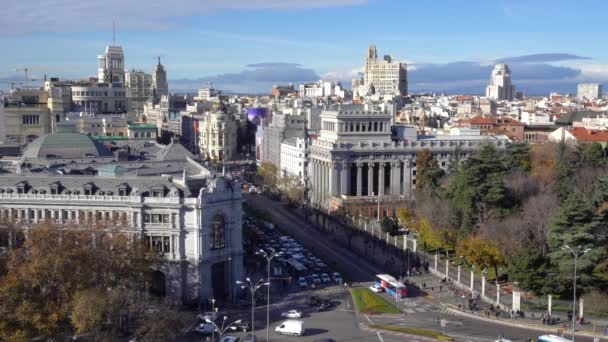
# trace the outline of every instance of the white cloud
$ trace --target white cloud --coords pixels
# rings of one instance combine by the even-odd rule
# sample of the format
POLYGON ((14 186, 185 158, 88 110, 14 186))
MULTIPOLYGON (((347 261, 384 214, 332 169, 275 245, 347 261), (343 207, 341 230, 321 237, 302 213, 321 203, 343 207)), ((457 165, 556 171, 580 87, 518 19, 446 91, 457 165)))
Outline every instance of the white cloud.
POLYGON ((578 67, 581 71, 580 79, 584 80, 601 81, 608 81, 608 64, 594 63, 584 64, 578 65, 578 67))
POLYGON ((116 20, 120 28, 162 29, 173 26, 175 18, 183 16, 200 15, 219 10, 248 10, 270 9, 281 10, 349 6, 366 4, 368 0, 205 0, 176 0, 169 2, 162 0, 106 0, 102 1, 76 0, 5 0, 0 11, 0 32, 4 34, 20 34, 39 31, 47 32, 86 31, 102 28, 109 29, 112 20, 116 20))
POLYGON ((330 71, 327 72, 322 75, 322 80, 333 81, 349 81, 354 78, 361 77, 364 71, 364 67, 359 67, 353 68, 348 69, 348 68, 330 71))

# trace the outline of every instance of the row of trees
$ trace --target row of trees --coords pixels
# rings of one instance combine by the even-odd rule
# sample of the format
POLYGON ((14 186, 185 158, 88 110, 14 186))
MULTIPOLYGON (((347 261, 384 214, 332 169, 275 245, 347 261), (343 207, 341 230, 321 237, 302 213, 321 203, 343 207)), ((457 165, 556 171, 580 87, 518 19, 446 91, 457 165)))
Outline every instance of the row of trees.
MULTIPOLYGON (((186 323, 185 317, 169 306, 160 304, 149 298, 146 286, 150 281, 151 271, 158 268, 162 256, 147 247, 138 239, 104 227, 91 228, 61 227, 48 223, 27 229, 27 237, 22 246, 12 249, 4 261, 5 271, 0 277, 0 340, 19 341, 39 336, 49 337, 75 333, 88 334, 99 340, 113 340, 118 335, 126 333, 129 326, 136 325, 139 338, 143 340, 157 340, 172 339, 186 323), (162 312, 151 315, 150 307, 162 312)), ((0 234, 15 233, 25 227, 5 222, 0 226, 0 234)))
POLYGON ((267 190, 273 192, 279 192, 285 195, 289 200, 297 202, 305 200, 305 190, 298 177, 290 175, 284 170, 280 172, 275 164, 269 161, 264 161, 257 167, 257 174, 259 179, 267 190))
POLYGON ((570 293, 572 282, 573 256, 563 246, 581 246, 592 250, 579 260, 580 282, 586 291, 608 291, 608 179, 606 154, 601 145, 596 143, 578 146, 547 143, 531 147, 525 144, 513 144, 503 151, 489 145, 463 162, 455 163, 453 172, 444 175, 429 151, 421 151, 417 157, 416 207, 412 223, 422 240, 430 247, 449 250, 479 268, 493 268, 497 275, 501 267, 507 271, 503 275, 528 290, 538 293, 570 293))

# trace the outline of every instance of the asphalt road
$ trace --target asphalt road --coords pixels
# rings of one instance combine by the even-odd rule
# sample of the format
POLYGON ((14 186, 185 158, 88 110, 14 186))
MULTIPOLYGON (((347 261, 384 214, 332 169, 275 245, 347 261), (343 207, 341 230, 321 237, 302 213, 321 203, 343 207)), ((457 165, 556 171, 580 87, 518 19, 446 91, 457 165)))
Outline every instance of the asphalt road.
MULTIPOLYGON (((439 321, 444 318, 447 322, 445 332, 460 341, 471 342, 493 342, 501 335, 514 341, 526 341, 548 333, 529 328, 525 328, 495 323, 449 313, 445 309, 439 296, 408 298, 406 303, 399 304, 405 314, 397 316, 357 316, 352 311, 350 300, 343 301, 337 309, 322 313, 310 313, 304 319, 306 327, 311 329, 309 337, 294 337, 276 336, 273 331, 271 341, 313 341, 323 337, 330 337, 338 341, 378 341, 382 342, 405 341, 427 341, 422 338, 412 339, 386 332, 369 331, 366 326, 371 323, 391 324, 440 330, 439 321)), ((306 247, 325 260, 334 264, 336 269, 349 277, 351 281, 364 283, 372 281, 376 274, 382 273, 381 268, 374 265, 355 253, 340 246, 289 210, 284 203, 272 201, 263 196, 246 194, 245 197, 252 206, 269 212, 273 221, 306 247)), ((576 341, 593 342, 593 337, 577 335, 576 341)), ((295 304, 289 302, 283 306, 286 310, 295 304)), ((415 278, 411 280, 420 285, 423 280, 415 278)), ((280 323, 280 316, 274 322, 273 328, 280 323)), ((265 337, 265 330, 263 334, 258 333, 259 337, 265 337)))
POLYGON ((308 249, 314 251, 314 254, 325 260, 334 263, 337 270, 344 275, 351 281, 358 282, 363 282, 372 281, 376 274, 383 273, 377 267, 353 252, 334 243, 321 232, 316 230, 313 226, 302 220, 296 215, 290 212, 284 203, 273 201, 261 195, 249 194, 244 194, 247 202, 258 209, 267 210, 272 215, 273 221, 285 230, 308 249))

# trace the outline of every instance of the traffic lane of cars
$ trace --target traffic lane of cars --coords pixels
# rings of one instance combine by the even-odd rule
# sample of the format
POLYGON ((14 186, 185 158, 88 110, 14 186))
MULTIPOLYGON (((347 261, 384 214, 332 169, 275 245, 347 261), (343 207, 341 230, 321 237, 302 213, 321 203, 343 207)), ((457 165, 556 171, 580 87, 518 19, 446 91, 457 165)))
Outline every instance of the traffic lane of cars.
MULTIPOLYGON (((369 341, 370 335, 366 331, 361 331, 356 323, 356 318, 352 310, 346 304, 342 288, 333 287, 317 291, 310 291, 292 293, 279 303, 275 303, 271 308, 270 337, 272 341, 319 341, 325 338, 329 338, 339 341, 369 341), (303 336, 293 336, 281 334, 274 330, 288 320, 302 321, 303 336), (302 317, 293 319, 281 317, 282 313, 290 310, 296 310, 302 312, 302 317), (331 307, 319 311, 317 304, 330 302, 331 307)), ((265 339, 266 327, 265 317, 263 322, 257 317, 264 316, 260 313, 266 309, 262 306, 256 310, 256 331, 257 339, 265 339)), ((244 337, 250 336, 250 332, 234 332, 229 335, 244 337)))

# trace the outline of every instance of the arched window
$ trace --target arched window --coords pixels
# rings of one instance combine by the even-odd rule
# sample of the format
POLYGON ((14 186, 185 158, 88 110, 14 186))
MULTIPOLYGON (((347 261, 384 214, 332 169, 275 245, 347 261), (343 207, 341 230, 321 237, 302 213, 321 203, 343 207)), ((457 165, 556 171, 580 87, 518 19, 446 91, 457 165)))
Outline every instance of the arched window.
POLYGON ((225 221, 223 216, 218 214, 214 216, 211 223, 210 246, 212 250, 215 249, 221 249, 225 247, 225 221))

